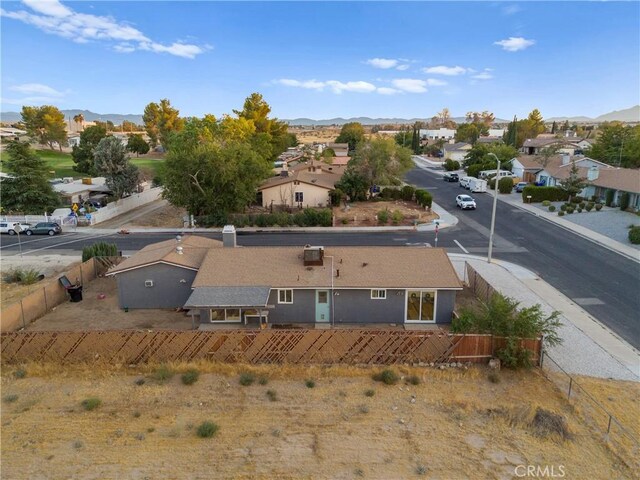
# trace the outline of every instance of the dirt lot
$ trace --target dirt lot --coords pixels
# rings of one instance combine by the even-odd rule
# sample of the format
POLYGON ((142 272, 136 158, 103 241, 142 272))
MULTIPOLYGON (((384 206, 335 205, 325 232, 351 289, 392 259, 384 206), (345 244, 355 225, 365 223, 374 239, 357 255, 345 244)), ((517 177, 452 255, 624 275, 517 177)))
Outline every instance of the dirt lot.
MULTIPOLYGON (((371 380, 372 370, 347 367, 251 367, 254 372, 269 379, 267 385, 240 386, 238 375, 250 367, 202 363, 194 366, 202 373, 195 385, 183 386, 178 375, 163 383, 150 377, 155 367, 98 366, 62 367, 55 365, 25 365, 26 377, 16 380, 13 367, 2 369, 2 478, 63 478, 86 479, 108 478, 245 479, 348 479, 355 478, 388 479, 426 478, 439 479, 512 479, 518 465, 554 466, 557 475, 561 466, 570 479, 634 479, 634 471, 619 460, 539 372, 501 372, 501 383, 490 383, 483 367, 466 370, 398 369, 405 375, 414 374, 423 380, 420 385, 384 385, 371 380), (533 419, 537 406, 565 417, 572 439, 562 441, 558 435, 536 436, 533 419), (214 438, 199 438, 195 431, 203 421, 213 421, 220 427, 214 438), (80 402, 93 396, 102 402, 94 411, 85 411, 80 402), (304 386, 307 379, 315 380, 315 389, 304 386), (145 379, 144 385, 136 385, 136 379, 145 379)), ((178 365, 171 368, 183 373, 189 365, 178 365)))
POLYGON ((193 328, 191 318, 186 316, 184 312, 178 312, 171 310, 133 310, 126 313, 118 307, 116 280, 112 277, 102 277, 87 284, 83 292, 83 301, 75 303, 67 302, 58 306, 52 311, 28 326, 26 330, 34 331, 39 330, 77 330, 144 329, 172 329, 185 330, 193 328), (103 299, 97 298, 101 293, 107 297, 103 299))
POLYGON ((336 127, 327 127, 323 128, 289 128, 290 132, 295 134, 300 143, 309 144, 314 142, 321 143, 334 142, 340 133, 340 128, 336 127))
POLYGON ((81 260, 80 256, 47 255, 37 256, 25 256, 23 260, 18 256, 3 256, 1 260, 1 265, 2 279, 0 282, 0 305, 9 305, 15 302, 37 289, 40 288, 43 282, 47 282, 54 278, 59 274, 79 264, 81 260), (4 280, 4 273, 12 268, 35 269, 40 273, 45 275, 45 279, 32 285, 23 285, 15 283, 8 284, 4 280))
POLYGON ((432 212, 427 212, 424 208, 413 202, 407 202, 400 200, 396 201, 360 202, 350 204, 348 211, 343 207, 334 207, 333 211, 336 218, 336 226, 376 226, 380 225, 377 219, 377 215, 380 211, 387 210, 389 213, 389 220, 386 225, 393 225, 392 218, 392 213, 397 210, 403 214, 403 220, 397 223, 400 225, 414 225, 414 219, 421 223, 426 223, 438 218, 438 215, 432 212))

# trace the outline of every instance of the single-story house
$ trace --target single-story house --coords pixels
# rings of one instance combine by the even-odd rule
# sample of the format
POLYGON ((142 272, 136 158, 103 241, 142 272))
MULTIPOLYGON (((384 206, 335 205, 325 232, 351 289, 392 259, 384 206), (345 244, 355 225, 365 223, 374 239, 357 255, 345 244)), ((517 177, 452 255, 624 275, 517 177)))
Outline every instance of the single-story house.
POLYGON ((320 170, 311 172, 306 169, 296 170, 292 168, 288 171, 282 171, 280 176, 271 178, 263 182, 258 188, 258 199, 263 207, 268 208, 272 206, 305 207, 325 207, 331 204, 330 192, 335 189, 335 184, 340 180, 341 175, 323 172, 320 170))
POLYGON ((349 144, 347 143, 328 143, 326 147, 332 149, 337 157, 344 157, 348 156, 349 144))
POLYGON ((591 143, 581 138, 575 137, 561 137, 559 138, 554 135, 548 134, 542 134, 533 139, 526 139, 521 149, 521 152, 528 155, 536 155, 540 154, 541 150, 554 146, 557 148, 557 153, 572 155, 580 154, 586 149, 590 148, 591 143))
POLYGON ((332 157, 331 160, 331 165, 334 166, 341 166, 346 167, 351 159, 352 158, 347 156, 345 157, 332 157))
POLYGON ((334 159, 339 158, 340 160, 337 164, 333 163, 329 164, 324 162, 325 161, 312 160, 308 162, 300 163, 288 168, 289 171, 294 172, 298 172, 305 171, 318 174, 328 173, 342 176, 346 169, 346 163, 342 164, 342 159, 346 158, 350 160, 350 157, 333 157, 334 159))
POLYGON ((471 149, 472 145, 468 143, 462 142, 456 142, 458 143, 446 144, 443 145, 444 153, 444 160, 449 159, 454 161, 463 162, 465 157, 471 149))
POLYGON ((84 201, 87 200, 95 194, 106 194, 111 193, 110 188, 106 185, 106 181, 105 177, 95 177, 91 178, 86 178, 67 182, 63 181, 52 185, 53 189, 70 205, 75 203, 80 204, 84 201))
POLYGON ((67 138, 67 145, 70 147, 79 146, 80 142, 80 135, 69 135, 67 138))
POLYGON ((192 284, 209 249, 222 248, 222 243, 216 240, 193 235, 183 237, 178 241, 173 239, 149 245, 145 247, 110 270, 106 275, 115 276, 117 280, 119 304, 120 308, 140 309, 145 308, 182 308, 185 303, 192 293, 192 284))
POLYGON ((454 138, 456 133, 456 129, 441 128, 437 129, 420 129, 419 134, 421 139, 434 140, 438 140, 442 139, 446 140, 450 140, 454 138))

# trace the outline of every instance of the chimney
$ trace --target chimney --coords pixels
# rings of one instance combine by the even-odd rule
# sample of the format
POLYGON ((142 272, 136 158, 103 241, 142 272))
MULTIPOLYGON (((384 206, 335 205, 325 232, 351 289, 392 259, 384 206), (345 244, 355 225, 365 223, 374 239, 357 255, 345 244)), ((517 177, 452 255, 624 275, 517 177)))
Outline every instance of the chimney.
POLYGON ((587 178, 589 181, 593 181, 599 178, 599 171, 598 167, 594 166, 590 168, 589 169, 587 173, 587 178))
POLYGON ((232 247, 232 248, 236 247, 236 231, 234 225, 225 225, 222 231, 223 237, 223 247, 232 247))
POLYGON ((570 155, 568 154, 563 154, 561 155, 562 161, 562 165, 568 165, 570 161, 570 155))

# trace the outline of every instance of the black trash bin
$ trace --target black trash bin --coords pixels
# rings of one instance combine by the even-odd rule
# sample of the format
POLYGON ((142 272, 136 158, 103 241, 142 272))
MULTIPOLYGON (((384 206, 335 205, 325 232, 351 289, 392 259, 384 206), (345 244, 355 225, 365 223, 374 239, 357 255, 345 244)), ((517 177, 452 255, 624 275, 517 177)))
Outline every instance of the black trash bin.
POLYGON ((82 301, 83 297, 82 296, 82 286, 78 286, 74 287, 66 288, 70 296, 70 301, 73 302, 78 302, 82 301))

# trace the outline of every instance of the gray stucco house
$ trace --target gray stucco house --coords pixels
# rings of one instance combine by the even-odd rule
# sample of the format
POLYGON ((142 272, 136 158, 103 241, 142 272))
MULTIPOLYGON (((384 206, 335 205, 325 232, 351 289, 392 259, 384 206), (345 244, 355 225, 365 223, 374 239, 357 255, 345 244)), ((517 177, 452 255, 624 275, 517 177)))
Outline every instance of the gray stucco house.
POLYGON ((369 325, 447 324, 451 322, 457 291, 462 290, 462 285, 444 249, 417 247, 323 247, 316 246, 294 247, 236 247, 234 227, 225 227, 223 248, 220 242, 195 236, 186 237, 180 243, 169 241, 147 247, 108 273, 117 276, 121 307, 138 308, 182 307, 198 318, 201 329, 215 325, 240 326, 304 324, 308 326, 369 325), (150 279, 154 286, 146 286, 150 279))

